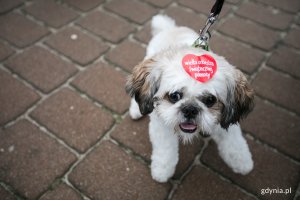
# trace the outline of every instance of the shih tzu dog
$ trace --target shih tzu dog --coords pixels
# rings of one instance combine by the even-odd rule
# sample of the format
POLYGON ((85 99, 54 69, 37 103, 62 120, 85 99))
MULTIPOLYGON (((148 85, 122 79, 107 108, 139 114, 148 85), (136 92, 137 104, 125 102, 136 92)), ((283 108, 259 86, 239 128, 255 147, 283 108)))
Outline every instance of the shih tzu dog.
POLYGON ((165 15, 157 15, 152 18, 152 33, 153 37, 149 43, 144 61, 137 65, 128 79, 126 86, 126 90, 132 97, 129 113, 133 119, 137 119, 145 115, 150 114, 149 134, 152 145, 151 168, 151 175, 157 182, 166 182, 174 173, 178 161, 179 141, 188 142, 200 133, 210 136, 216 142, 220 156, 235 173, 245 174, 249 173, 253 167, 252 157, 246 141, 243 137, 238 121, 252 111, 253 105, 254 93, 243 73, 230 64, 222 57, 199 48, 190 47, 199 35, 189 28, 176 26, 174 20, 165 15))

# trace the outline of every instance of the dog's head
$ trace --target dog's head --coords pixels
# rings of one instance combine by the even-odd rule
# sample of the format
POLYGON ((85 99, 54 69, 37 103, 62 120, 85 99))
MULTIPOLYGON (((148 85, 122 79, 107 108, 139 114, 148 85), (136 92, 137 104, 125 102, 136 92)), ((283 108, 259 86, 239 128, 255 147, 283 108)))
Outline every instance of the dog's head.
POLYGON ((244 117, 252 110, 253 106, 254 93, 243 73, 231 65, 223 58, 212 53, 201 50, 188 47, 182 47, 174 49, 167 50, 147 59, 146 59, 135 67, 127 82, 126 89, 129 94, 134 97, 138 104, 141 112, 144 115, 154 112, 166 125, 173 129, 184 139, 189 140, 199 132, 206 134, 210 134, 214 126, 219 124, 226 129, 232 124, 238 123, 240 119, 244 117), (183 68, 182 63, 182 58, 188 54, 200 55, 203 54, 209 54, 216 60, 217 66, 217 70, 212 79, 204 83, 197 81, 189 76, 183 68))

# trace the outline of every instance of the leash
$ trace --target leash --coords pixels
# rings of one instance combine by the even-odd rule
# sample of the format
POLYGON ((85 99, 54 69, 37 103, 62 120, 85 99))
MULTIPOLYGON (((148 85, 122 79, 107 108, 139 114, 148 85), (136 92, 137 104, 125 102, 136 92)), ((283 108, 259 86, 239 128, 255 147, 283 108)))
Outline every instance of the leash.
POLYGON ((199 47, 207 51, 209 51, 209 40, 211 37, 211 33, 210 35, 209 29, 216 20, 218 17, 222 9, 224 2, 224 0, 216 0, 216 1, 211 10, 211 12, 209 16, 203 29, 200 30, 200 35, 198 39, 194 42, 192 46, 196 48, 200 48, 199 47))

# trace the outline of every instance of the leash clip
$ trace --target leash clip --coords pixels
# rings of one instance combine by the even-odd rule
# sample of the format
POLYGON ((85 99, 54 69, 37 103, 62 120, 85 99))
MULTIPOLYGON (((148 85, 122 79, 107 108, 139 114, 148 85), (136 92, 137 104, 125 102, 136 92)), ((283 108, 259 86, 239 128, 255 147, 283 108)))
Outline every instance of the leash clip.
POLYGON ((211 26, 216 20, 217 16, 214 16, 212 12, 207 20, 205 25, 203 29, 200 29, 200 35, 198 39, 194 42, 193 47, 198 48, 196 47, 200 47, 203 48, 203 49, 208 51, 209 49, 209 40, 211 37, 211 33, 210 35, 209 29, 211 26))
POLYGON ((209 40, 211 37, 211 33, 210 35, 209 29, 216 20, 218 18, 219 14, 221 11, 224 1, 225 0, 217 0, 213 7, 209 16, 203 29, 200 30, 200 35, 198 39, 194 42, 192 46, 196 48, 200 47, 203 49, 208 51, 209 49, 209 40))
POLYGON ((214 16, 214 15, 212 12, 206 22, 205 27, 201 30, 200 31, 200 37, 206 38, 205 37, 208 32, 209 34, 209 29, 211 26, 216 20, 218 16, 219 15, 214 16))

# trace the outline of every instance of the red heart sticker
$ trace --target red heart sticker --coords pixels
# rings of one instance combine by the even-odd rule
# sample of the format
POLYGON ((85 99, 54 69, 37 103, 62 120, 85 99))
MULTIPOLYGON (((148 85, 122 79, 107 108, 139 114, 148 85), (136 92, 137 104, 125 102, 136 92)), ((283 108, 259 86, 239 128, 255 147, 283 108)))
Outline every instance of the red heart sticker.
POLYGON ((209 55, 205 54, 200 56, 197 56, 192 54, 188 54, 183 57, 182 61, 182 65, 185 71, 194 79, 198 81, 203 83, 211 79, 214 75, 217 69, 217 65, 215 59, 209 55))

